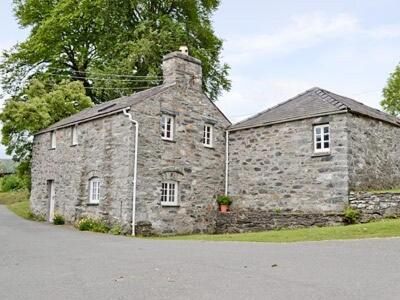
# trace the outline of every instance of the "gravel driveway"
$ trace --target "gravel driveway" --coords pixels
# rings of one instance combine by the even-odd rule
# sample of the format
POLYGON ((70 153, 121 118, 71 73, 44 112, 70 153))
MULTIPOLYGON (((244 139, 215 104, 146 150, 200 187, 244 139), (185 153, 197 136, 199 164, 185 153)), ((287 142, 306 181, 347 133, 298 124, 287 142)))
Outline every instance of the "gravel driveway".
POLYGON ((283 244, 230 242, 165 241, 124 237, 76 231, 68 227, 61 227, 28 221, 18 218, 0 204, 0 299, 228 299, 400 299, 400 238, 345 241, 314 242, 283 244))

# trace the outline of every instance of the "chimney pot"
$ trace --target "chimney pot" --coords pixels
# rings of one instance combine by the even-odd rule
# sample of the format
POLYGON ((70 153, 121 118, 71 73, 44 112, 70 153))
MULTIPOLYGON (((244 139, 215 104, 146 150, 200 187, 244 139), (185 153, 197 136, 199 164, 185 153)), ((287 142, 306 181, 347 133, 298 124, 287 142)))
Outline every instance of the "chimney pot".
POLYGON ((187 55, 189 55, 188 48, 187 46, 182 46, 178 49, 184 54, 187 55))

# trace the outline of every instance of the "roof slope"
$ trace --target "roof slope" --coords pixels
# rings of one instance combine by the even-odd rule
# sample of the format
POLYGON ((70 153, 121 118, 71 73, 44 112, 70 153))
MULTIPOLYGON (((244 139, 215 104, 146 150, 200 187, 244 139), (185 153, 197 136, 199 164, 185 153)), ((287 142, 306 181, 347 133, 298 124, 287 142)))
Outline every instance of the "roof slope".
POLYGON ((94 119, 99 118, 106 115, 118 112, 125 108, 138 104, 144 100, 156 95, 176 84, 170 84, 168 85, 162 85, 158 86, 136 93, 132 95, 119 98, 88 108, 67 118, 61 120, 57 122, 45 129, 37 133, 38 134, 54 130, 60 128, 72 125, 72 124, 79 123, 94 119))
POLYGON ((338 95, 323 89, 316 87, 304 92, 288 100, 247 119, 231 126, 229 130, 236 130, 292 121, 302 119, 323 115, 327 115, 335 113, 347 112, 348 111, 364 115, 393 124, 400 127, 400 119, 365 105, 352 99, 338 95))

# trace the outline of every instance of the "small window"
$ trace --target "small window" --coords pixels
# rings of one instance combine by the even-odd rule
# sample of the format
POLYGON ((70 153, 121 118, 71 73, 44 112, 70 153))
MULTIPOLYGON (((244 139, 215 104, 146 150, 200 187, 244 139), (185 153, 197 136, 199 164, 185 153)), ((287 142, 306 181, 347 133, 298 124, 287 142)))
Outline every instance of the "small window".
POLYGON ((163 115, 161 121, 161 137, 166 140, 173 140, 174 136, 174 131, 173 133, 174 127, 174 117, 172 116, 167 115, 163 115))
POLYGON ((204 126, 203 135, 203 142, 204 146, 208 147, 212 147, 213 145, 213 126, 209 124, 205 124, 204 126))
POLYGON ((55 149, 56 147, 56 131, 52 131, 50 134, 50 147, 51 149, 55 149))
POLYGON ((71 145, 74 146, 78 144, 78 126, 76 125, 71 128, 71 145))
POLYGON ((167 182, 162 182, 161 197, 161 205, 166 206, 177 206, 178 204, 178 186, 177 182, 171 181, 165 181, 167 182))
POLYGON ((99 178, 93 178, 90 180, 89 189, 89 203, 96 204, 98 204, 100 200, 100 182, 99 178))
POLYGON ((314 126, 314 150, 316 153, 325 152, 329 152, 330 150, 330 129, 329 124, 326 124, 322 125, 314 126))

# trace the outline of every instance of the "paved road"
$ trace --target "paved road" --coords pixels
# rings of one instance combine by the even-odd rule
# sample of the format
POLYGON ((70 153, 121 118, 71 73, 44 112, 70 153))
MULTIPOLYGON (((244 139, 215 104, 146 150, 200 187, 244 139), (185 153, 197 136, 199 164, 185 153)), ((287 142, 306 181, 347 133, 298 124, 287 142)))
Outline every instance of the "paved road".
POLYGON ((0 204, 0 299, 228 299, 400 299, 400 239, 384 239, 349 241, 316 242, 285 244, 146 240, 76 231, 67 227, 60 227, 23 220, 15 216, 0 204))

